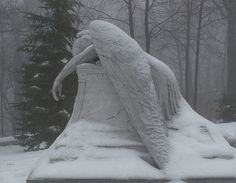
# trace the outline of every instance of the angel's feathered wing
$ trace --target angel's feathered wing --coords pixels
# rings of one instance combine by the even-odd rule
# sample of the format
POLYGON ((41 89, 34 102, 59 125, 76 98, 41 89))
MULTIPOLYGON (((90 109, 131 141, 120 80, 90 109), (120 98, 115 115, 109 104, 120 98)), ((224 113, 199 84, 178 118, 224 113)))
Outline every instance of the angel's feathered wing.
POLYGON ((180 107, 180 103, 181 99, 183 100, 178 84, 177 80, 173 72, 167 65, 160 61, 158 59, 147 54, 151 68, 151 72, 156 91, 163 115, 165 120, 169 121, 178 111, 180 107))
POLYGON ((101 63, 112 82, 116 90, 138 133, 159 167, 163 169, 168 160, 169 148, 166 130, 162 113, 161 105, 159 101, 155 86, 149 61, 149 58, 136 42, 125 33, 117 27, 106 22, 100 21, 94 21, 90 26, 90 31, 91 37, 100 59, 101 63))

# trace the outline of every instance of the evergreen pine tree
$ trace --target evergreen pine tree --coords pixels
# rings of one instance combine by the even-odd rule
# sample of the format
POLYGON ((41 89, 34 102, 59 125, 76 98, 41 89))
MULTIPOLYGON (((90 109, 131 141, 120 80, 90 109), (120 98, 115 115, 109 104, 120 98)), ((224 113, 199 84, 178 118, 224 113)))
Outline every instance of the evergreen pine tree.
POLYGON ((22 91, 23 101, 17 105, 19 110, 19 116, 18 127, 19 133, 18 138, 27 149, 25 150, 35 150, 48 147, 63 130, 70 116, 72 110, 75 93, 77 89, 77 79, 75 75, 72 75, 66 79, 63 85, 63 91, 64 97, 58 102, 54 101, 50 91, 52 87, 54 79, 61 70, 66 62, 63 61, 70 59, 72 56, 70 49, 77 32, 74 26, 77 20, 74 12, 75 8, 79 4, 74 0, 39 0, 41 4, 40 8, 42 13, 40 15, 33 13, 26 13, 26 18, 30 21, 31 34, 25 39, 24 44, 20 49, 29 55, 29 61, 22 67, 22 91))

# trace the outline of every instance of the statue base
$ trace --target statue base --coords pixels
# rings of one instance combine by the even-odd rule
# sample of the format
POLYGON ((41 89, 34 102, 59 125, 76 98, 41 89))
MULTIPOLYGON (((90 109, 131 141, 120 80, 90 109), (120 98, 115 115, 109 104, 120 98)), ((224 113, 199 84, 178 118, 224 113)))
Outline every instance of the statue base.
MULTIPOLYGON (((70 120, 65 130, 56 140, 34 167, 27 180, 27 183, 165 183, 171 181, 156 166, 152 158, 138 136, 123 105, 120 101, 119 97, 111 82, 101 66, 88 64, 82 64, 77 69, 79 80, 79 87, 74 106, 74 109, 70 120)), ((234 160, 220 160, 218 164, 214 164, 218 159, 204 159, 204 161, 193 161, 192 155, 188 158, 181 154, 183 151, 181 150, 177 157, 183 157, 186 159, 183 164, 178 164, 178 158, 172 163, 175 167, 174 172, 178 169, 179 177, 186 177, 181 180, 190 183, 235 183, 236 181, 234 160), (225 163, 221 169, 221 162, 225 163), (209 163, 213 165, 208 167, 209 163)))
MULTIPOLYGON (((27 183, 166 183, 170 182, 170 180, 162 179, 39 179, 37 180, 27 180, 27 183)), ((191 178, 193 179, 184 179, 183 181, 187 183, 234 183, 236 182, 236 178, 195 178, 197 179, 191 178)), ((177 183, 179 181, 175 182, 177 183)))
POLYGON ((78 81, 78 93, 75 100, 73 112, 67 126, 63 132, 56 140, 35 165, 30 174, 27 181, 32 182, 93 182, 97 179, 102 182, 110 179, 120 181, 126 181, 130 178, 140 177, 141 178, 158 178, 162 175, 156 167, 154 161, 141 141, 134 128, 132 123, 111 82, 101 66, 92 64, 83 64, 77 67, 78 81))

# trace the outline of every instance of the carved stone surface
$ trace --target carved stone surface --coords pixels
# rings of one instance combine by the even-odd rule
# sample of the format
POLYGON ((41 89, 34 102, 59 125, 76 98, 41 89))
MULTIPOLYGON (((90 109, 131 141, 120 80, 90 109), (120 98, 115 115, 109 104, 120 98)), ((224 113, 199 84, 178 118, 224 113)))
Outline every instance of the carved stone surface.
MULTIPOLYGON (((90 64, 83 64, 79 66, 77 71, 79 80, 79 87, 77 97, 74 105, 74 109, 71 118, 65 131, 61 138, 54 143, 54 149, 50 155, 50 161, 78 159, 81 154, 86 153, 86 147, 90 145, 101 148, 109 149, 114 148, 135 149, 142 152, 148 153, 136 132, 122 104, 119 99, 119 97, 113 87, 111 82, 101 66, 90 64), (74 122, 78 123, 76 133, 71 135, 71 130, 69 130, 74 122), (70 149, 74 153, 69 154, 70 149), (91 136, 85 136, 89 134, 91 136)), ((89 152, 89 157, 100 158, 107 155, 99 155, 95 150, 93 153, 89 152)))
MULTIPOLYGON (((78 171, 83 168, 80 164, 80 158, 86 164, 87 159, 89 164, 91 160, 95 160, 94 167, 99 170, 104 169, 104 172, 99 176, 107 176, 106 171, 109 167, 104 168, 105 165, 112 166, 111 164, 104 164, 102 160, 100 165, 96 160, 104 159, 120 166, 120 169, 126 173, 127 178, 142 171, 144 167, 136 167, 134 162, 138 161, 138 166, 140 166, 140 162, 147 162, 145 166, 150 167, 152 175, 156 171, 157 175, 161 174, 150 165, 156 166, 155 165, 154 161, 141 141, 134 128, 114 88, 110 80, 104 72, 103 68, 99 65, 87 64, 83 64, 78 67, 79 86, 78 93, 75 101, 73 113, 69 122, 65 130, 57 139, 48 151, 36 165, 32 171, 28 179, 31 180, 43 179, 47 178, 47 172, 49 177, 60 177, 67 176, 59 173, 64 170, 59 168, 58 172, 53 168, 66 162, 69 165, 65 167, 65 171, 70 168, 70 164, 74 162, 78 167, 78 171), (124 161, 127 165, 123 167, 120 161, 124 161), (130 167, 134 163, 134 168, 130 167)), ((73 175, 79 177, 83 172, 73 175)), ((140 176, 144 176, 148 172, 143 172, 140 176)))
MULTIPOLYGON (((166 183, 170 182, 170 180, 160 179, 155 179, 151 180, 147 179, 146 180, 140 179, 122 179, 124 180, 118 179, 43 179, 41 180, 27 180, 27 183, 166 183)), ((189 183, 234 183, 236 182, 236 178, 198 178, 194 179, 189 179, 183 180, 184 182, 189 183)))
MULTIPOLYGON (((153 160, 145 148, 129 120, 129 118, 125 111, 122 110, 123 106, 119 99, 119 97, 113 87, 111 82, 105 73, 102 67, 98 65, 88 64, 82 64, 77 68, 79 79, 79 88, 77 97, 74 106, 74 112, 64 132, 55 142, 46 154, 41 158, 32 171, 27 180, 28 183, 163 183, 168 182, 160 172, 159 170, 151 166, 155 164, 153 160), (95 162, 95 168, 91 169, 93 177, 86 177, 82 174, 90 169, 82 166, 86 165, 86 160, 82 165, 78 159, 97 160, 101 159, 110 160, 115 158, 116 160, 112 161, 113 165, 107 164, 108 167, 104 168, 104 163, 95 162), (123 156, 128 154, 122 154, 122 150, 126 150, 131 152, 128 158, 123 161, 125 166, 121 165, 126 175, 114 175, 114 173, 109 175, 101 174, 97 177, 96 171, 101 172, 101 169, 104 169, 103 173, 109 169, 116 171, 116 164, 119 164, 123 156), (67 175, 68 169, 74 172, 75 167, 79 170, 73 175, 67 175), (138 160, 148 163, 148 166, 137 165, 138 160), (133 168, 126 165, 131 163, 136 165, 133 168), (87 151, 86 148, 91 149, 91 145, 94 148, 93 151, 87 151), (86 123, 80 119, 87 119, 86 123), (149 178, 156 174, 156 178, 149 178), (112 154, 106 152, 108 149, 112 154), (134 174, 139 177, 135 179, 134 174), (90 127, 95 125, 95 129, 90 127), (63 169, 64 164, 68 164, 63 169), (86 139, 82 136, 85 134, 86 139), (71 126, 74 130, 71 131, 71 126), (114 177, 109 178, 108 176, 114 177), (95 103, 91 101, 96 101, 95 103), (76 166, 72 163, 74 162, 76 166)), ((236 182, 235 178, 211 178, 194 178, 185 180, 186 182, 193 183, 231 183, 236 182)))
MULTIPOLYGON (((176 161, 173 160, 173 156, 181 165, 187 158, 182 161, 178 161, 183 149, 192 151, 191 147, 190 138, 194 139, 195 148, 199 145, 199 148, 192 152, 192 157, 189 153, 189 158, 196 156, 197 162, 203 161, 207 166, 207 162, 203 159, 215 159, 214 163, 210 162, 208 164, 214 164, 219 159, 225 159, 225 157, 232 159, 231 164, 232 167, 236 151, 224 138, 218 127, 213 123, 204 118, 195 112, 185 100, 180 93, 177 81, 173 72, 168 66, 156 58, 148 54, 140 47, 138 43, 119 28, 107 22, 96 20, 90 23, 89 30, 91 39, 98 54, 102 65, 111 80, 125 107, 139 135, 158 166, 162 169, 176 169, 176 161), (181 135, 182 140, 174 142, 181 135), (180 143, 184 139, 186 139, 186 143, 180 143)), ((199 164, 196 169, 200 171, 199 164)), ((236 168, 233 165, 232 169, 236 168)))
POLYGON ((231 182, 235 180, 236 160, 236 151, 226 140, 217 126, 195 112, 181 95, 175 76, 169 67, 157 59, 145 53, 137 43, 125 33, 114 25, 101 21, 93 21, 90 26, 89 30, 93 44, 86 49, 81 55, 82 62, 86 62, 98 55, 102 65, 85 64, 78 66, 79 88, 71 118, 64 132, 60 135, 41 160, 36 165, 29 177, 28 181, 62 182, 162 182, 166 182, 170 179, 186 178, 185 182, 231 182))
MULTIPOLYGON (((169 157, 169 145, 167 137, 167 131, 162 112, 161 104, 158 98, 158 92, 165 89, 169 92, 168 88, 170 88, 165 81, 161 81, 165 84, 156 86, 155 85, 150 64, 149 65, 150 60, 149 56, 144 52, 137 42, 119 28, 109 23, 102 21, 93 21, 90 25, 89 30, 91 38, 101 61, 103 67, 111 80, 135 127, 139 135, 150 153, 155 160, 156 164, 161 168, 164 168, 168 161, 169 157)), ((162 69, 164 64, 158 64, 162 69)), ((174 102, 174 100, 168 100, 166 101, 174 102)), ((168 82, 168 77, 164 77, 163 79, 167 79, 168 82)), ((164 69, 164 72, 169 70, 164 69)))

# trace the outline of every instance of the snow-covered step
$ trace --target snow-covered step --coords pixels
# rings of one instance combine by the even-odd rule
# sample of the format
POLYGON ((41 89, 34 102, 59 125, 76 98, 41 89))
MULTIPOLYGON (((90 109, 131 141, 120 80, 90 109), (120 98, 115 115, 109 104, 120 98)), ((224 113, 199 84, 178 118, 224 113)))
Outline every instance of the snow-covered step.
MULTIPOLYGON (((175 130, 169 129, 169 139, 172 146, 169 163, 165 174, 156 167, 154 161, 147 151, 136 132, 111 82, 100 65, 83 64, 78 67, 79 85, 78 93, 74 107, 74 111, 66 128, 50 148, 42 157, 34 167, 27 180, 28 183, 132 183, 161 183, 168 182, 172 178, 176 179, 178 178, 190 183, 232 183, 236 182, 236 159, 214 159, 204 158, 204 156, 212 155, 212 151, 219 152, 227 155, 227 151, 220 147, 214 145, 206 135, 199 139, 200 129, 190 126, 185 126, 183 120, 188 120, 197 122, 202 119, 193 115, 191 111, 185 110, 180 111, 180 116, 175 121, 180 130, 175 130)), ((172 183, 180 183, 180 180, 172 180, 172 183)))
POLYGON ((155 179, 79 179, 81 180, 75 179, 55 179, 33 180, 28 180, 27 183, 235 183, 236 181, 236 179, 234 178, 196 178, 198 179, 193 179, 177 180, 155 179))

